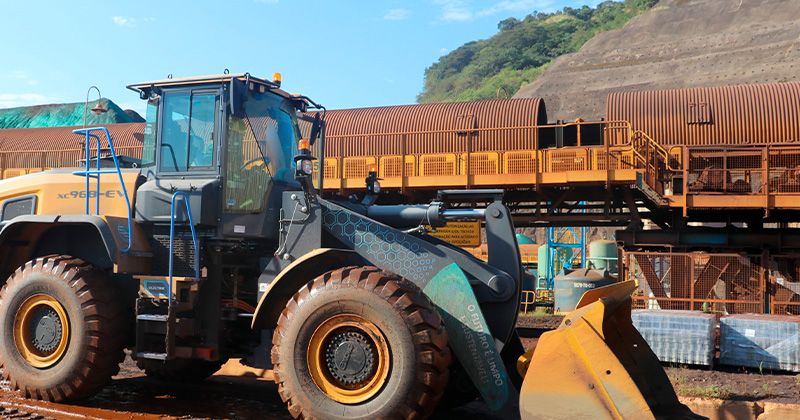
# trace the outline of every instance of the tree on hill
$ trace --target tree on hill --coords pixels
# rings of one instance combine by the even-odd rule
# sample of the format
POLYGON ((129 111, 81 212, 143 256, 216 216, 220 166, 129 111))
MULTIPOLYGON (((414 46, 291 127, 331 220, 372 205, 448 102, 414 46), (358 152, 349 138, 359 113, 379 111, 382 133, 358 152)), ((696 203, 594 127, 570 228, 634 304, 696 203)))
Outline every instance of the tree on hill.
POLYGON ((511 17, 498 23, 499 32, 487 40, 471 41, 442 57, 425 71, 423 91, 417 97, 417 103, 447 102, 490 99, 495 99, 498 88, 504 87, 511 96, 522 86, 535 80, 557 56, 574 52, 597 33, 622 27, 633 17, 645 12, 659 0, 625 0, 621 1, 608 1, 598 4, 596 8, 585 6, 578 9, 568 7, 554 13, 543 13, 535 11, 521 20, 511 17))

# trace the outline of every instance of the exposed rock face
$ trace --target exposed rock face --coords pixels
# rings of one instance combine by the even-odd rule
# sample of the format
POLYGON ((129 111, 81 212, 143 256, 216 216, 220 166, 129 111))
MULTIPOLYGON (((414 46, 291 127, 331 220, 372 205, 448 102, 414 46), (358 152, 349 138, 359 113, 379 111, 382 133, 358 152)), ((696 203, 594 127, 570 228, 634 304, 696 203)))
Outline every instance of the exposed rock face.
POLYGON ((650 11, 633 19, 624 28, 599 34, 589 41, 576 53, 560 57, 534 82, 520 89, 514 97, 542 97, 546 102, 550 123, 557 119, 570 121, 580 117, 586 120, 597 120, 606 116, 606 95, 611 92, 673 89, 795 81, 800 80, 800 0, 662 0, 650 11))

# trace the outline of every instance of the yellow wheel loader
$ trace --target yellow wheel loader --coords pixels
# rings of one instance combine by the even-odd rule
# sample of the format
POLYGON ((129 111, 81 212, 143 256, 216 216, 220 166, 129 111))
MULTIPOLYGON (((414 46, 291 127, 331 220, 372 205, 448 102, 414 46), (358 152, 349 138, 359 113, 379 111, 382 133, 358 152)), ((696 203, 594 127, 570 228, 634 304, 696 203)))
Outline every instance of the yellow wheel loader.
POLYGON ((121 168, 107 131, 96 126, 75 131, 87 141, 84 168, 56 169, 0 182, 0 276, 7 278, 0 294, 0 362, 3 378, 27 397, 61 402, 86 397, 100 390, 116 372, 126 346, 148 375, 171 381, 194 381, 212 374, 230 357, 250 366, 273 369, 281 397, 294 417, 308 419, 420 419, 429 417, 440 401, 450 404, 478 395, 502 418, 592 419, 699 418, 680 404, 659 362, 630 322, 630 285, 622 283, 593 291, 557 330, 543 335, 535 349, 526 353, 515 331, 523 272, 514 227, 500 190, 440 191, 436 200, 426 205, 381 205, 378 172, 370 170, 363 193, 349 198, 321 196, 322 176, 312 179, 324 149, 325 109, 306 97, 281 91, 279 76, 268 81, 245 73, 152 81, 128 86, 148 102, 141 163, 132 168, 121 168), (444 226, 450 220, 480 220, 485 229, 489 253, 487 263, 429 234, 428 229, 444 226), (297 119, 308 119, 311 132, 301 135, 297 119))

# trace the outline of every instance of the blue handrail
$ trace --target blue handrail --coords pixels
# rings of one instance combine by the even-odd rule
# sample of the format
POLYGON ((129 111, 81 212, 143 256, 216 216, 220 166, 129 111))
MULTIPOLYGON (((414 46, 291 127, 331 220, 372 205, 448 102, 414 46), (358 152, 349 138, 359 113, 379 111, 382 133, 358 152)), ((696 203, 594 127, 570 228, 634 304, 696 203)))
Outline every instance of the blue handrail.
POLYGON ((195 279, 193 285, 199 281, 199 251, 196 234, 191 212, 188 195, 182 191, 177 191, 172 195, 171 206, 170 229, 169 267, 168 293, 169 305, 172 306, 172 290, 173 268, 173 260, 174 256, 173 252, 175 213, 175 201, 177 196, 180 195, 184 197, 184 201, 188 215, 189 223, 191 230, 194 248, 195 279))
POLYGON ((131 207, 115 151, 112 139, 108 131, 105 127, 95 127, 72 130, 76 134, 84 134, 86 139, 85 143, 86 155, 86 169, 83 171, 72 171, 73 175, 86 176, 86 207, 85 214, 89 216, 90 184, 90 178, 96 178, 96 215, 100 214, 99 208, 100 196, 100 175, 105 174, 116 173, 118 176, 127 207, 128 231, 128 247, 120 252, 126 252, 130 250, 132 246, 132 230, 131 207), (108 140, 109 145, 115 168, 114 170, 100 170, 101 138, 95 134, 91 134, 92 131, 104 131, 108 140), (95 139, 97 144, 96 165, 96 169, 90 169, 90 139, 95 139))

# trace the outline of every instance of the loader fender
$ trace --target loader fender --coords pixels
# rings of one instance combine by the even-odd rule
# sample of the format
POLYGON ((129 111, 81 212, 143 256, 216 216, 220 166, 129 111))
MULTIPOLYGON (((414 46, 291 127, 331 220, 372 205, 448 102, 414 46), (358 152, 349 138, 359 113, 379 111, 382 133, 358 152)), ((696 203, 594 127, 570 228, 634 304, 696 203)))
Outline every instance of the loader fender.
POLYGON ((279 316, 289 300, 304 284, 325 273, 355 263, 354 258, 358 258, 357 254, 350 250, 326 248, 320 248, 306 254, 294 261, 277 275, 259 301, 251 323, 252 329, 271 329, 275 327, 279 316))
POLYGON ((102 269, 111 269, 116 262, 118 247, 111 231, 105 220, 97 216, 87 215, 54 216, 46 215, 26 215, 19 216, 4 224, 0 233, 0 252, 2 264, 0 271, 12 271, 34 258, 50 254, 68 254, 85 260, 102 269))
POLYGON ((576 419, 581 418, 604 419, 703 419, 680 403, 668 378, 656 356, 632 324, 630 295, 636 287, 633 280, 606 286, 587 292, 576 310, 567 315, 558 329, 542 335, 535 348, 520 358, 518 368, 525 378, 520 394, 520 410, 523 419, 576 419))

